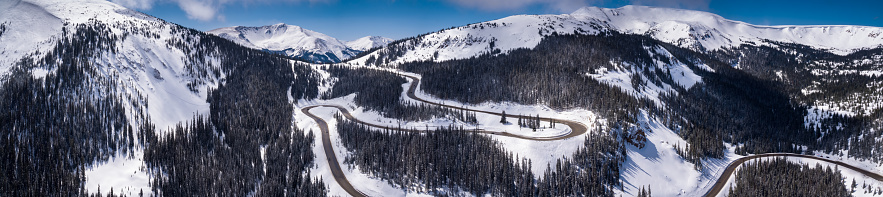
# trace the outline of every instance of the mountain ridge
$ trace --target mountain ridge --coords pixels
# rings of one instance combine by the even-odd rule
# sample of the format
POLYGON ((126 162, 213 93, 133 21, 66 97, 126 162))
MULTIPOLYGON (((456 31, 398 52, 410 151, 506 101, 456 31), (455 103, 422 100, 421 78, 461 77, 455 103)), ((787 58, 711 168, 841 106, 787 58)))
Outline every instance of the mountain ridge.
MULTIPOLYGON (((713 36, 721 36, 730 43, 718 43, 706 42, 707 39, 699 39, 703 46, 709 50, 733 47, 746 43, 740 40, 756 42, 765 39, 782 42, 799 43, 817 48, 831 51, 842 55, 858 49, 874 48, 883 46, 883 27, 847 25, 757 25, 729 19, 713 13, 691 10, 630 5, 613 9, 609 8, 585 7, 571 13, 572 16, 584 16, 608 23, 614 28, 626 33, 649 34, 654 35, 651 31, 675 25, 687 25, 690 29, 680 31, 690 31, 692 35, 713 36), (824 42, 819 40, 829 40, 833 38, 843 42, 824 42), (841 34, 852 34, 846 39, 837 36, 841 34), (870 39, 861 39, 866 36, 870 39)), ((675 44, 669 35, 654 36, 654 38, 675 44)), ((682 36, 677 38, 682 39, 687 37, 682 36)))
POLYGON ((243 26, 224 27, 208 31, 205 33, 213 34, 251 48, 284 54, 284 55, 318 63, 336 63, 354 56, 368 49, 383 46, 393 40, 377 36, 367 36, 354 41, 346 42, 337 39, 322 33, 306 29, 299 26, 282 23, 257 27, 243 26))
POLYGON ((354 40, 346 42, 346 45, 351 48, 356 50, 365 51, 369 50, 373 48, 382 47, 394 41, 393 39, 383 37, 379 36, 367 36, 354 40))
POLYGON ((859 50, 883 47, 883 27, 854 26, 846 25, 820 26, 760 26, 727 19, 715 14, 699 11, 642 6, 624 6, 619 8, 584 7, 570 14, 550 15, 515 15, 493 20, 427 33, 386 48, 400 48, 404 50, 387 51, 381 50, 353 59, 350 63, 363 64, 368 60, 382 60, 393 63, 399 63, 413 61, 441 61, 474 57, 483 54, 489 54, 523 48, 533 48, 545 37, 556 34, 572 34, 595 35, 613 31, 629 34, 648 35, 655 39, 696 51, 708 52, 738 47, 744 44, 758 46, 773 46, 776 42, 801 44, 840 55, 844 55, 859 50))

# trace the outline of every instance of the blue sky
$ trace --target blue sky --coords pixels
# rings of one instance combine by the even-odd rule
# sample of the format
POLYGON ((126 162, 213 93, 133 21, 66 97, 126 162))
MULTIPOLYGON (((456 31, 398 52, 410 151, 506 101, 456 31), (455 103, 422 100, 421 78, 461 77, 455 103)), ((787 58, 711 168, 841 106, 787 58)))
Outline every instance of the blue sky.
POLYGON ((583 6, 593 6, 614 8, 632 4, 679 8, 708 11, 730 19, 761 25, 859 25, 883 27, 883 1, 875 0, 720 0, 110 0, 120 4, 175 23, 205 31, 228 26, 259 26, 281 23, 301 26, 305 28, 324 33, 342 40, 350 40, 369 35, 376 35, 397 39, 434 31, 444 28, 497 19, 516 14, 554 14, 569 13, 583 6))

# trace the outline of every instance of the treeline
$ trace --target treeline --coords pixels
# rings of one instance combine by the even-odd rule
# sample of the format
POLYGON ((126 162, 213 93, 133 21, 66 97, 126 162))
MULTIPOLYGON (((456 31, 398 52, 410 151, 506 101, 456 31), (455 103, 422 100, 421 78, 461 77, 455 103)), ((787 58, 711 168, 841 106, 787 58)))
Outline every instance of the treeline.
POLYGON ((179 36, 169 40, 168 45, 185 52, 185 68, 192 78, 188 85, 192 90, 211 80, 220 80, 217 88, 207 90, 210 111, 205 117, 198 116, 192 121, 182 123, 174 128, 163 128, 165 135, 147 136, 144 140, 148 145, 144 152, 144 160, 152 174, 151 186, 155 194, 174 196, 206 196, 219 195, 242 196, 250 195, 271 196, 323 196, 328 192, 322 180, 313 180, 308 169, 313 165, 314 156, 311 148, 314 143, 312 134, 294 128, 293 107, 288 101, 289 96, 295 99, 313 99, 318 97, 318 74, 308 66, 292 62, 288 57, 243 47, 228 40, 191 29, 173 25, 172 33, 179 36), (208 62, 206 57, 216 57, 218 62, 208 62), (222 72, 228 77, 219 79, 222 72))
POLYGON ((471 103, 512 101, 524 104, 542 104, 558 109, 578 107, 599 113, 602 117, 609 117, 611 122, 635 122, 639 109, 646 109, 650 116, 656 117, 690 143, 680 151, 684 157, 695 163, 705 158, 721 158, 725 150, 724 142, 745 145, 739 147, 739 153, 800 152, 799 145, 815 147, 816 139, 813 132, 804 129, 803 118, 807 109, 794 101, 781 82, 755 76, 735 68, 714 56, 700 53, 655 40, 647 36, 618 34, 614 32, 595 35, 550 35, 533 49, 518 49, 497 55, 483 55, 466 59, 437 62, 430 61, 399 64, 399 69, 423 75, 421 89, 439 98, 471 103), (602 69, 613 70, 622 69, 634 71, 631 77, 634 88, 641 89, 652 84, 661 88, 666 84, 672 85, 673 91, 661 94, 661 106, 638 95, 631 95, 610 84, 602 83, 589 76, 602 69), (674 85, 675 73, 659 69, 674 60, 683 63, 702 78, 702 82, 689 89, 674 85), (666 50, 674 56, 671 60, 653 49, 648 52, 647 48, 666 50), (621 63, 627 68, 617 68, 609 62, 621 63), (711 67, 715 72, 707 71, 704 66, 711 67))
MULTIPOLYGON (((791 128, 791 130, 802 130, 789 136, 799 138, 792 140, 808 147, 808 151, 820 150, 828 153, 839 154, 839 150, 849 150, 848 156, 867 159, 877 162, 883 160, 883 152, 879 151, 883 144, 882 140, 873 140, 881 137, 879 109, 873 107, 883 99, 880 88, 883 83, 883 76, 862 74, 860 71, 880 70, 883 66, 878 58, 883 52, 883 48, 861 50, 845 55, 840 55, 803 45, 768 41, 772 46, 755 46, 745 45, 729 50, 716 51, 710 54, 720 60, 738 64, 740 69, 754 78, 777 82, 768 84, 789 96, 790 102, 806 106, 828 105, 835 108, 856 112, 856 116, 846 116, 834 114, 817 122, 807 122, 809 128, 791 128)), ((776 146, 790 149, 788 142, 776 146)), ((806 116, 805 112, 799 114, 806 116)))
POLYGON ((729 196, 733 197, 742 196, 824 196, 832 197, 841 196, 851 196, 851 192, 846 188, 844 180, 838 169, 833 169, 829 166, 823 168, 819 163, 812 167, 807 164, 798 164, 790 162, 786 159, 778 157, 774 159, 748 162, 742 164, 736 173, 734 187, 729 188, 729 196))
POLYGON ((857 124, 860 131, 855 134, 850 138, 848 143, 839 143, 840 146, 848 145, 848 152, 849 156, 861 158, 866 158, 876 163, 883 162, 883 109, 876 109, 871 115, 861 118, 861 121, 857 124))
POLYGON ((269 142, 263 145, 250 140, 253 144, 237 143, 242 145, 228 144, 215 129, 213 122, 202 116, 196 116, 192 121, 178 125, 165 133, 158 142, 145 151, 145 161, 148 167, 154 169, 152 176, 157 177, 150 182, 154 193, 166 196, 200 196, 252 194, 259 196, 324 196, 328 191, 322 180, 313 179, 309 172, 314 156, 312 150, 314 136, 313 132, 305 133, 296 129, 292 133, 277 132, 269 142))
MULTIPOLYGON (((287 97, 312 99, 318 97, 318 76, 309 66, 290 63, 290 59, 240 46, 230 41, 172 24, 173 35, 168 45, 185 53, 186 73, 180 74, 191 78, 191 91, 210 80, 217 80, 221 72, 228 76, 217 89, 209 90, 210 113, 206 116, 198 116, 173 128, 162 128, 167 135, 157 136, 146 110, 147 105, 145 96, 125 94, 126 87, 118 87, 117 76, 112 72, 108 75, 100 71, 108 66, 93 60, 107 53, 117 53, 118 44, 133 34, 159 39, 157 35, 137 26, 121 35, 114 34, 110 27, 121 28, 132 24, 116 23, 111 26, 92 19, 86 23, 64 27, 63 35, 46 54, 29 56, 15 64, 0 88, 0 105, 4 110, 0 115, 0 164, 5 167, 0 170, 0 196, 86 196, 84 171, 114 156, 130 156, 134 149, 143 148, 154 194, 176 196, 248 195, 279 196, 323 196, 327 191, 323 182, 311 178, 313 135, 293 128, 292 109, 287 97), (52 71, 40 80, 29 71, 37 68, 52 71), (206 62, 207 57, 217 57, 219 62, 206 62), (266 154, 260 155, 262 147, 266 154)), ((102 188, 107 192, 115 188, 102 188)))
MULTIPOLYGON (((684 152, 691 161, 697 161, 709 157, 723 157, 723 136, 731 131, 713 127, 709 128, 687 123, 704 122, 706 118, 717 118, 722 124, 725 119, 721 116, 710 116, 704 115, 717 110, 701 111, 691 111, 701 115, 685 115, 683 110, 668 110, 638 95, 632 95, 625 93, 618 87, 601 82, 589 76, 602 69, 613 70, 617 68, 609 62, 623 62, 648 78, 649 82, 657 86, 665 84, 674 84, 671 73, 659 69, 655 64, 654 58, 662 54, 648 53, 644 47, 669 49, 661 43, 645 36, 609 33, 597 35, 554 35, 547 37, 533 49, 519 49, 498 55, 484 55, 467 59, 438 62, 414 62, 402 64, 398 68, 411 72, 419 73, 423 76, 421 89, 443 99, 451 99, 469 103, 513 101, 524 104, 543 104, 558 109, 564 109, 577 107, 590 110, 610 119, 610 123, 622 122, 626 124, 635 122, 640 108, 646 109, 653 115, 669 121, 667 125, 693 144, 684 152)), ((685 102, 675 97, 665 103, 672 103, 671 108, 679 108, 681 103, 688 103, 710 108, 716 105, 693 102, 685 102)), ((682 62, 694 62, 698 57, 693 53, 674 53, 682 62)), ((641 75, 633 75, 635 89, 640 89, 648 85, 641 79, 641 75)), ((682 88, 674 86, 680 94, 690 94, 682 88)), ((694 70, 702 70, 691 63, 690 67, 694 70)), ((693 88, 689 91, 700 91, 704 88, 693 88)), ((733 123, 724 123, 735 127, 733 123)), ((668 95, 678 95, 673 92, 668 95)))
POLYGON ((329 66, 325 70, 329 72, 331 76, 337 79, 330 91, 323 93, 321 99, 328 99, 340 97, 355 93, 354 102, 358 105, 377 112, 386 117, 407 121, 419 121, 446 117, 468 123, 477 123, 477 118, 475 113, 462 110, 457 110, 439 106, 422 103, 416 104, 406 101, 402 101, 401 96, 403 91, 402 84, 407 83, 406 79, 391 72, 365 68, 355 68, 339 66, 329 66))
POLYGON ((618 127, 605 131, 598 130, 589 131, 584 143, 570 158, 559 159, 554 166, 547 166, 547 170, 537 182, 537 192, 535 196, 613 196, 613 188, 623 186, 620 179, 622 171, 621 166, 628 156, 626 150, 624 141, 628 133, 623 131, 625 129, 618 127))
POLYGON ((295 99, 312 99, 318 96, 318 74, 306 65, 292 64, 290 60, 280 56, 243 48, 228 41, 218 43, 220 47, 231 47, 236 49, 224 53, 229 59, 220 66, 230 71, 223 84, 219 84, 217 88, 208 90, 210 109, 207 117, 197 116, 191 122, 178 125, 161 136, 147 139, 149 145, 145 151, 145 161, 153 174, 152 184, 154 193, 171 196, 206 196, 219 195, 242 196, 252 195, 265 196, 323 196, 328 192, 323 181, 312 179, 308 169, 312 166, 315 156, 312 151, 314 135, 294 128, 293 107, 288 100, 289 95, 295 99))
POLYGON ((65 34, 44 57, 28 56, 13 65, 0 87, 0 137, 0 179, 0 196, 84 196, 85 172, 90 165, 105 161, 114 156, 129 156, 138 145, 136 136, 153 133, 149 128, 135 128, 127 115, 125 106, 127 102, 136 106, 145 99, 141 96, 118 94, 112 80, 116 76, 102 76, 96 69, 96 63, 90 61, 89 57, 97 56, 101 51, 113 49, 118 38, 99 36, 110 32, 107 27, 98 23, 75 25, 73 34, 65 34), (29 71, 35 67, 56 71, 38 79, 29 71))
POLYGON ((695 164, 696 168, 703 168, 702 160, 708 158, 722 158, 726 151, 723 145, 723 136, 718 132, 704 128, 700 125, 695 125, 687 123, 682 123, 686 127, 680 127, 679 134, 688 143, 683 145, 676 144, 675 150, 681 157, 690 162, 695 164))
POLYGON ((596 69, 608 67, 611 60, 619 60, 631 62, 651 62, 650 56, 640 47, 642 40, 635 36, 618 34, 594 36, 570 35, 549 36, 533 49, 517 49, 501 55, 483 55, 466 59, 440 62, 428 61, 403 63, 397 68, 422 75, 421 90, 443 99, 451 99, 466 103, 498 102, 509 101, 525 104, 543 104, 557 109, 582 108, 596 112, 605 117, 620 120, 632 120, 637 113, 637 106, 647 106, 653 104, 625 93, 618 88, 598 81, 585 74, 594 73, 596 69))
POLYGON ((450 127, 422 133, 387 130, 373 130, 363 125, 346 120, 337 115, 337 126, 343 145, 352 153, 345 158, 344 162, 409 191, 423 192, 435 195, 456 195, 461 191, 477 195, 510 196, 613 196, 612 188, 619 186, 620 167, 626 156, 625 148, 617 134, 613 131, 602 134, 595 132, 587 136, 585 144, 570 158, 559 159, 554 166, 548 165, 545 173, 536 177, 531 170, 532 162, 506 151, 499 142, 486 135, 478 134, 462 128, 450 127))
POLYGON ((702 83, 688 90, 679 89, 677 94, 663 95, 662 100, 667 105, 667 109, 657 110, 668 127, 678 132, 690 144, 686 153, 692 153, 686 159, 693 160, 709 157, 721 158, 725 149, 723 142, 743 145, 738 148, 740 153, 795 152, 794 144, 814 144, 813 139, 803 128, 804 108, 793 102, 778 82, 755 77, 709 56, 656 41, 661 46, 685 63, 698 75, 702 77, 702 83), (695 62, 701 62, 713 69, 714 73, 698 68, 695 62))
POLYGON ((7 23, 0 23, 0 37, 2 37, 2 35, 6 32, 7 28, 7 23))
MULTIPOLYGON (((878 85, 883 77, 849 73, 817 76, 811 70, 879 70, 883 65, 858 63, 852 60, 874 59, 875 55, 883 54, 883 48, 865 50, 843 56, 796 44, 770 42, 778 46, 744 46, 704 54, 678 47, 640 35, 624 35, 613 32, 596 35, 553 35, 546 37, 535 49, 516 49, 504 54, 488 54, 462 60, 413 62, 398 65, 400 69, 421 74, 423 90, 437 97, 471 103, 511 101, 526 104, 543 104, 556 108, 581 107, 598 113, 613 120, 633 121, 638 108, 648 109, 651 115, 659 117, 689 143, 681 149, 682 156, 695 163, 707 157, 720 158, 725 150, 724 142, 742 145, 736 147, 739 154, 778 152, 802 152, 820 150, 827 152, 848 149, 850 156, 883 161, 883 151, 876 151, 883 143, 880 138, 880 118, 867 114, 854 117, 833 116, 808 129, 803 125, 807 107, 822 101, 855 110, 881 99, 878 85), (689 89, 673 87, 675 91, 661 95, 664 107, 621 92, 618 88, 597 81, 587 76, 600 68, 614 69, 609 62, 623 62, 637 73, 631 77, 635 90, 648 85, 674 84, 672 73, 660 70, 654 60, 670 63, 668 58, 659 58, 657 52, 645 48, 660 48, 670 52, 677 61, 684 63, 703 79, 696 87, 689 89), (801 92, 810 85, 823 91, 805 94, 801 92), (699 63, 712 67, 713 73, 699 67, 699 63)), ((381 55, 385 57, 409 49, 408 42, 401 42, 397 48, 381 55)), ((395 58, 380 58, 369 62, 374 65, 381 65, 395 58)))

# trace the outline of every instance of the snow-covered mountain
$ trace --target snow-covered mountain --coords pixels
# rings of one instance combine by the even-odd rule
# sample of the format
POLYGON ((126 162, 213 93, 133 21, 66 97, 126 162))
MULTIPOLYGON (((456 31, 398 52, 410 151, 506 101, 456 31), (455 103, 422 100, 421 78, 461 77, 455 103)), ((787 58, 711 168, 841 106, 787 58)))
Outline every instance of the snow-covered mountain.
POLYGON ((707 50, 714 50, 737 46, 743 44, 761 44, 766 40, 789 43, 797 43, 837 53, 847 53, 857 49, 879 47, 883 42, 883 28, 877 27, 835 25, 827 26, 769 26, 755 25, 726 19, 718 15, 699 11, 639 6, 627 6, 616 9, 611 9, 592 7, 581 8, 569 15, 578 20, 597 22, 609 28, 625 33, 642 34, 649 35, 656 39, 685 47, 701 47, 707 50))
POLYGON ((385 46, 395 40, 392 39, 378 36, 377 36, 367 36, 355 40, 346 42, 347 46, 352 49, 362 51, 366 51, 373 48, 381 47, 385 46))
MULTIPOLYGON (((94 77, 108 77, 118 75, 116 82, 130 94, 145 94, 151 106, 148 110, 149 114, 163 114, 152 116, 154 122, 165 127, 181 120, 190 118, 195 112, 208 110, 203 85, 217 83, 217 76, 201 76, 195 70, 216 67, 225 57, 217 57, 218 53, 205 53, 201 59, 190 58, 195 51, 184 49, 195 45, 196 41, 202 38, 199 33, 106 1, 94 0, 17 0, 2 2, 0 16, 0 24, 4 24, 5 30, 0 37, 0 74, 5 74, 23 59, 30 58, 37 59, 54 52, 68 39, 85 33, 78 30, 87 30, 104 40, 99 43, 110 45, 108 49, 99 49, 100 53, 88 58, 101 73, 94 77)), ((46 65, 33 69, 44 75, 56 72, 56 67, 46 65)))
POLYGON ((349 58, 365 50, 376 47, 383 46, 392 41, 391 39, 375 36, 364 37, 357 40, 346 43, 330 36, 297 26, 280 23, 279 24, 257 27, 250 27, 238 26, 221 28, 213 30, 207 32, 233 41, 247 47, 281 53, 293 57, 320 63, 335 63, 349 58))
MULTIPOLYGON (((206 86, 214 86, 222 74, 217 65, 227 59, 211 49, 202 51, 192 49, 205 35, 106 1, 96 0, 25 0, 25 1, 0 1, 0 23, 3 27, 0 44, 0 80, 28 78, 16 72, 30 73, 36 80, 78 80, 73 84, 62 88, 66 93, 52 94, 53 101, 77 100, 81 103, 94 103, 123 98, 117 112, 123 113, 128 126, 137 128, 148 120, 160 128, 167 128, 183 120, 187 120, 200 112, 208 111, 206 86), (212 70, 219 71, 214 74, 208 74, 212 70)), ((150 191, 146 171, 138 170, 140 158, 120 162, 138 164, 130 167, 125 182, 106 175, 86 176, 91 179, 85 183, 85 189, 95 192, 100 184, 106 188, 115 187, 119 191, 125 188, 128 195, 135 195, 140 190, 150 191)))
POLYGON ((398 62, 430 60, 439 61, 467 58, 500 50, 502 52, 519 48, 534 48, 544 37, 555 34, 579 34, 594 35, 604 32, 616 31, 621 33, 647 35, 662 41, 699 51, 709 51, 737 47, 743 44, 756 45, 767 45, 772 42, 796 43, 839 54, 845 54, 860 49, 874 48, 883 46, 883 28, 879 27, 833 25, 829 26, 764 26, 729 20, 712 13, 688 10, 629 5, 619 8, 584 7, 570 14, 552 15, 520 15, 443 30, 398 43, 396 47, 388 47, 395 51, 381 50, 360 58, 354 62, 363 63, 369 58, 373 60, 386 58, 398 62))
MULTIPOLYGON (((132 196, 144 190, 170 196, 216 192, 231 195, 268 195, 303 191, 311 177, 305 165, 322 174, 316 186, 329 186, 330 195, 344 194, 327 169, 329 164, 321 158, 314 166, 311 158, 325 156, 317 140, 284 128, 317 129, 297 108, 324 102, 355 107, 354 96, 311 100, 341 81, 328 69, 293 64, 292 60, 254 50, 270 51, 319 62, 338 62, 375 47, 384 47, 347 64, 383 65, 414 61, 428 69, 421 74, 420 97, 491 111, 499 110, 586 121, 600 132, 608 120, 620 119, 622 132, 646 135, 647 146, 622 145, 626 158, 623 175, 610 175, 627 184, 619 194, 632 194, 646 185, 662 196, 701 195, 726 164, 739 157, 734 153, 752 147, 743 140, 720 141, 731 132, 766 131, 749 128, 769 128, 765 135, 798 129, 778 126, 794 123, 821 130, 785 136, 776 143, 815 134, 803 144, 828 137, 859 126, 838 123, 839 115, 883 114, 883 86, 878 77, 883 71, 883 48, 841 57, 822 52, 842 54, 865 48, 881 47, 883 28, 854 26, 761 26, 728 20, 707 12, 637 6, 613 9, 589 7, 563 15, 521 15, 444 30, 393 43, 388 38, 368 37, 346 42, 300 27, 282 24, 260 27, 232 27, 213 30, 212 35, 182 27, 103 0, 0 0, 0 104, 4 104, 0 133, 15 137, 0 138, 0 163, 12 167, 2 180, 29 181, 20 191, 52 192, 61 181, 71 191, 95 192, 100 187, 132 196), (504 97, 475 105, 457 100, 456 95, 481 95, 498 90, 526 92, 515 96, 535 101, 527 104, 504 97), (716 145, 722 147, 708 152, 725 154, 715 159, 687 156, 681 151, 716 145), (795 116, 775 124, 742 125, 715 130, 727 124, 762 121, 782 114, 795 116), (67 130, 56 126, 83 119, 96 129, 67 130), (545 106, 577 100, 574 110, 562 111, 545 106), (434 63, 491 54, 507 54, 460 62, 434 63), (446 96, 432 92, 449 87, 466 87, 446 96), (613 36, 554 37, 562 34, 609 35, 613 36), (95 111, 121 112, 110 116, 95 116, 95 111), (211 113, 209 124, 193 118, 211 113), (809 50, 780 43, 795 43, 816 48, 809 50), (494 84, 509 77, 511 83, 494 84), (724 135, 698 135, 717 131, 724 135), (44 133, 32 127, 48 127, 44 133), (605 111, 591 105, 614 109, 605 111)), ((578 137, 558 142, 533 143, 500 137, 506 148, 534 160, 533 174, 538 175, 560 157, 567 157, 589 138, 578 137)), ((385 186, 393 182, 350 168, 347 177, 365 181, 357 187, 384 187, 383 191, 425 192, 385 186)), ((879 130, 853 132, 870 153, 879 154, 879 130)), ((481 127, 514 128, 493 115, 480 115, 481 127)), ((378 112, 366 111, 357 118, 394 123, 378 112)), ((351 89, 361 89, 374 80, 359 80, 351 89)), ((442 127, 460 123, 432 120, 426 121, 442 127)), ((0 184, 0 197, 4 195, 9 184, 0 184)), ((844 146, 826 147, 837 152, 844 146)), ((10 192, 10 196, 29 196, 10 192)), ((324 111, 329 118, 334 111, 324 111)))
MULTIPOLYGON (((0 93, 0 102, 4 106, 0 134, 23 136, 17 139, 2 141, 0 163, 18 170, 29 169, 31 175, 3 173, 4 180, 14 180, 28 187, 0 187, 0 195, 48 195, 51 189, 60 194, 78 196, 80 192, 94 193, 100 188, 105 192, 114 187, 116 194, 136 195, 141 191, 151 194, 151 173, 165 171, 160 161, 147 164, 147 149, 157 147, 157 137, 165 137, 173 127, 210 113, 211 90, 217 95, 223 88, 247 84, 226 78, 230 75, 245 76, 262 85, 247 85, 262 88, 277 87, 275 97, 259 96, 268 100, 287 103, 285 88, 274 84, 311 84, 292 80, 312 80, 311 70, 305 66, 294 66, 295 61, 274 56, 241 46, 225 39, 181 26, 102 0, 0 0, 0 93), (54 154, 22 156, 38 149, 54 154), (10 164, 28 159, 30 166, 10 164), (44 176, 39 179, 28 179, 20 176, 44 176), (275 77, 282 83, 269 83, 275 77)), ((241 155, 258 155, 258 144, 250 144, 251 148, 241 155)), ((222 178, 250 185, 257 181, 243 181, 242 177, 222 178)), ((307 88, 292 88, 288 97, 300 98, 297 92, 307 88)), ((246 91, 230 90, 230 95, 246 91)), ((254 185, 240 186, 252 190, 254 185)))

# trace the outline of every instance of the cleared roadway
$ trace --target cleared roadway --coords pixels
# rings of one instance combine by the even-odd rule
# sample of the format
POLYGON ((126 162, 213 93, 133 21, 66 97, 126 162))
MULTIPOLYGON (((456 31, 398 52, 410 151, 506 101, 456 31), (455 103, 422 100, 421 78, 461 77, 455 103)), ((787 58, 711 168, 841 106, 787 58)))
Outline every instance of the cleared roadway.
MULTIPOLYGON (((315 121, 320 128, 322 137, 322 143, 328 163, 334 178, 340 186, 352 196, 361 197, 368 196, 354 188, 345 175, 340 167, 331 142, 326 121, 311 113, 310 110, 317 107, 331 107, 336 108, 349 120, 370 126, 380 128, 414 132, 427 132, 423 130, 417 130, 405 129, 374 124, 362 121, 357 119, 350 114, 346 108, 336 105, 313 105, 302 108, 301 111, 315 121)), ((475 130, 474 132, 511 137, 521 139, 539 141, 551 141, 565 139, 581 135, 587 132, 587 127, 583 124, 575 121, 541 117, 540 120, 548 122, 553 120, 557 123, 563 124, 571 128, 571 132, 564 135, 549 137, 534 137, 524 136, 503 132, 480 130, 475 130)), ((418 87, 420 82, 419 78, 405 75, 400 75, 412 79, 411 85, 407 91, 407 96, 412 99, 430 104, 461 110, 502 116, 502 113, 489 111, 471 109, 467 108, 443 104, 430 101, 417 97, 415 93, 418 87)), ((507 117, 518 118, 537 118, 535 117, 506 114, 507 117)))
MULTIPOLYGON (((346 108, 336 105, 315 105, 302 108, 302 112, 313 119, 319 125, 322 135, 322 141, 326 156, 333 175, 335 179, 341 187, 351 195, 359 197, 368 196, 353 187, 346 177, 338 163, 330 138, 326 121, 311 113, 310 110, 317 107, 330 107, 338 109, 344 117, 352 121, 373 127, 395 130, 414 132, 428 132, 425 130, 415 130, 374 124, 362 121, 352 116, 346 108)), ((736 168, 747 161, 760 158, 771 157, 779 157, 784 156, 806 158, 818 160, 836 164, 858 172, 877 180, 883 182, 883 176, 845 163, 824 158, 806 155, 783 153, 769 153, 749 156, 738 159, 730 163, 711 189, 704 195, 707 197, 717 196, 726 184, 729 179, 735 172, 736 168)), ((581 123, 575 121, 540 117, 541 121, 553 121, 566 125, 571 128, 571 132, 565 135, 549 137, 533 137, 517 135, 505 132, 479 130, 475 130, 474 132, 511 137, 521 139, 539 141, 550 141, 566 139, 581 135, 587 132, 587 127, 581 123)), ((409 98, 429 104, 467 111, 502 116, 501 112, 488 111, 472 109, 439 103, 427 100, 416 96, 416 89, 419 87, 420 79, 416 77, 405 75, 400 75, 412 79, 406 94, 409 98)), ((507 114, 507 117, 518 118, 536 118, 528 116, 512 115, 507 114)))
POLYGON ((877 174, 845 163, 824 158, 807 155, 796 154, 786 153, 770 153, 766 154, 761 154, 743 157, 736 160, 730 163, 711 189, 704 195, 707 197, 713 197, 718 195, 722 190, 728 181, 730 177, 734 174, 737 167, 746 162, 750 160, 763 158, 778 157, 794 157, 805 158, 823 161, 835 164, 858 172, 864 175, 877 180, 883 182, 883 175, 877 174))

